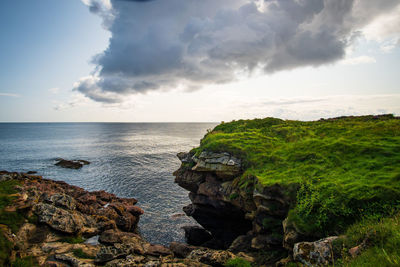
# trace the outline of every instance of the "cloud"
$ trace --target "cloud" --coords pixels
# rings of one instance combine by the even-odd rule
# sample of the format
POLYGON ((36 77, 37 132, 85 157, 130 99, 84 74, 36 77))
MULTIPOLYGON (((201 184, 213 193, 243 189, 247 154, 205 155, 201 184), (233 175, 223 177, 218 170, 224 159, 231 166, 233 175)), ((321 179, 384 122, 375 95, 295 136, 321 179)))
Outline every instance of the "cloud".
POLYGON ((157 90, 168 90, 182 87, 191 90, 210 84, 228 83, 237 79, 239 73, 249 75, 260 70, 265 73, 270 73, 307 66, 320 66, 344 59, 346 50, 369 24, 400 5, 399 0, 264 0, 155 0, 151 1, 127 0, 83 0, 91 11, 103 18, 103 26, 112 33, 109 45, 104 51, 93 58, 96 69, 92 76, 80 80, 73 88, 95 101, 109 103, 121 103, 127 95, 157 90))
POLYGON ((20 97, 20 95, 12 93, 1 93, 0 91, 0 96, 11 97, 20 97))
POLYGON ((376 59, 370 56, 365 56, 365 55, 363 56, 354 57, 350 58, 347 58, 341 61, 340 63, 344 65, 358 65, 363 64, 376 63, 376 59))
MULTIPOLYGON (((322 102, 327 100, 327 98, 290 98, 286 99, 279 99, 273 100, 275 99, 269 99, 262 101, 259 102, 255 105, 259 106, 263 107, 268 106, 284 106, 301 104, 322 102)), ((250 104, 244 105, 244 107, 253 106, 256 104, 254 103, 250 104)))
POLYGON ((316 120, 320 118, 328 118, 342 116, 357 115, 393 113, 398 116, 400 115, 400 108, 398 104, 400 100, 400 94, 386 95, 336 95, 321 97, 322 98, 314 97, 290 98, 286 99, 263 99, 240 103, 233 103, 226 108, 230 115, 229 119, 245 118, 264 117, 272 116, 284 119, 305 120, 316 120))

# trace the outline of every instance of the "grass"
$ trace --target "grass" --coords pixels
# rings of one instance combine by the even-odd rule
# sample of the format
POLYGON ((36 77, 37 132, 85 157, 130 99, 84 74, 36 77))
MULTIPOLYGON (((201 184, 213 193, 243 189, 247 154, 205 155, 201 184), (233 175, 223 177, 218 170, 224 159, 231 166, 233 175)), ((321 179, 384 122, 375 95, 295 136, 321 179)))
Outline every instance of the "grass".
MULTIPOLYGON (((9 180, 0 182, 0 224, 8 226, 15 234, 23 223, 25 218, 21 212, 8 212, 4 210, 7 206, 11 205, 16 198, 13 194, 17 193, 15 186, 21 184, 15 180, 9 180)), ((12 264, 9 259, 10 253, 13 247, 12 243, 6 239, 3 230, 0 229, 0 266, 9 266, 12 264)), ((17 266, 23 266, 21 265, 14 265, 17 266)))
POLYGON ((24 258, 20 258, 22 259, 17 258, 14 262, 11 263, 11 267, 32 267, 39 266, 36 261, 33 257, 26 257, 24 258))
POLYGON ((346 239, 343 240, 343 259, 336 265, 341 266, 357 267, 380 266, 384 267, 388 266, 400 266, 400 214, 393 215, 395 216, 384 218, 371 218, 365 219, 349 227, 346 233, 346 239), (364 241, 366 244, 366 250, 354 259, 348 255, 347 250, 362 243, 364 241))
POLYGON ((193 150, 197 155, 204 150, 218 152, 228 152, 242 159, 244 163, 244 177, 256 177, 261 185, 266 186, 278 184, 294 191, 295 198, 290 217, 306 233, 313 233, 321 236, 342 232, 351 224, 367 215, 388 216, 388 212, 400 206, 400 125, 400 120, 390 115, 377 117, 373 116, 347 117, 309 122, 295 121, 288 121, 272 118, 235 121, 218 125, 201 140, 201 146, 193 150))
POLYGON ((10 261, 10 259, 9 258, 12 247, 13 247, 11 242, 10 242, 6 239, 2 230, 0 230, 0 266, 5 266, 9 265, 10 261))

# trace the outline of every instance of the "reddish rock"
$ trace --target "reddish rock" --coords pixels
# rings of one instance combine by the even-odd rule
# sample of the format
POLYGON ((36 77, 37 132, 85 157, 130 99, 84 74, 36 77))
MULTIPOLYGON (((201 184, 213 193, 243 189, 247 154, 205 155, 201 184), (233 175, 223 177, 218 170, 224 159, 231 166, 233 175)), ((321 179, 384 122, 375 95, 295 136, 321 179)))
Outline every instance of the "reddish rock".
POLYGON ((126 208, 128 212, 129 212, 133 215, 138 216, 143 214, 144 212, 140 207, 136 206, 127 206, 126 208))
POLYGON ((88 205, 96 203, 97 199, 98 198, 94 195, 89 193, 87 193, 83 195, 76 199, 80 202, 88 205))

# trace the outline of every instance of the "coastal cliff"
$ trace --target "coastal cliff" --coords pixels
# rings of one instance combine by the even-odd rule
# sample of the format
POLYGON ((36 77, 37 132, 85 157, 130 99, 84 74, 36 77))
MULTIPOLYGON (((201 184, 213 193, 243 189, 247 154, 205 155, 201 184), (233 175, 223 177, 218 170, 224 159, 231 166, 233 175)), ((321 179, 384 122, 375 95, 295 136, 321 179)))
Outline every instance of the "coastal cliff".
MULTIPOLYGON (((261 251, 270 253, 270 258, 265 258, 263 264, 274 262, 287 254, 282 245, 284 240, 284 229, 282 224, 287 216, 291 200, 285 193, 282 188, 277 185, 265 187, 261 186, 255 177, 248 177, 244 180, 240 177, 243 173, 241 160, 225 152, 219 153, 203 151, 197 156, 192 153, 179 153, 178 156, 182 162, 182 166, 174 173, 176 177, 175 181, 182 187, 190 191, 189 196, 192 203, 184 208, 184 212, 195 219, 205 229, 211 233, 210 239, 199 245, 219 249, 226 249, 233 252, 243 252, 254 254, 261 251)), ((288 247, 293 246, 296 238, 289 239, 290 233, 286 233, 286 243, 290 243, 288 247)), ((189 228, 187 232, 191 233, 189 228)))
POLYGON ((184 208, 184 212, 195 219, 201 226, 184 226, 188 244, 173 242, 167 247, 147 242, 138 232, 138 222, 143 210, 137 206, 135 199, 119 198, 105 191, 92 192, 58 181, 54 181, 32 174, 0 171, 0 266, 208 266, 321 266, 325 265, 346 266, 397 266, 400 262, 400 202, 400 119, 391 115, 377 116, 345 117, 309 122, 287 121, 271 118, 223 123, 207 133, 198 147, 186 153, 179 153, 178 158, 182 161, 180 168, 174 173, 176 182, 188 191, 192 203, 184 208))
MULTIPOLYGON (((187 153, 178 153, 182 165, 175 173, 175 182, 188 191, 192 203, 184 208, 184 212, 195 219, 203 228, 203 246, 236 252, 245 252, 254 257, 256 266, 277 264, 284 266, 290 263, 310 265, 324 265, 336 263, 347 264, 371 258, 383 258, 382 249, 391 251, 383 262, 396 262, 398 255, 396 251, 388 247, 381 247, 376 240, 372 243, 370 237, 382 221, 393 222, 398 216, 400 193, 400 184, 398 179, 400 172, 400 119, 392 115, 344 117, 312 122, 287 121, 271 118, 223 123, 219 125, 202 139, 200 146, 187 153), (376 250, 376 256, 370 257, 371 250, 376 250), (363 229, 358 232, 354 229, 363 229)), ((398 225, 384 231, 400 232, 398 225)), ((387 244, 387 239, 378 235, 382 243, 387 244)), ((190 237, 192 228, 188 227, 185 233, 190 237)), ((400 244, 400 240, 391 241, 400 244)), ((202 232, 194 227, 195 232, 202 232)))

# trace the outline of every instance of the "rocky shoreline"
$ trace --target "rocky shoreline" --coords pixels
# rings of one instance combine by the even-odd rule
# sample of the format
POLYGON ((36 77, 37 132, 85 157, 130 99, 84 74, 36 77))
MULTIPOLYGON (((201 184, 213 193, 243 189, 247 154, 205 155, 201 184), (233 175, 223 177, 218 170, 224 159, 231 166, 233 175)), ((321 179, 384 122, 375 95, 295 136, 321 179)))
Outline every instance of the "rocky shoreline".
POLYGON ((28 258, 33 262, 32 266, 125 266, 223 266, 231 259, 240 257, 253 262, 253 258, 243 253, 235 253, 224 250, 219 250, 173 242, 167 247, 147 242, 138 233, 137 225, 143 210, 136 205, 136 199, 119 198, 105 191, 89 192, 81 188, 59 181, 49 180, 37 175, 2 171, 0 175, 0 182, 3 187, 7 183, 13 183, 13 192, 3 196, 12 198, 12 202, 1 210, 2 217, 18 215, 18 222, 11 224, 0 224, 0 234, 2 239, 7 246, 0 248, 9 255, 1 260, 4 266, 11 266, 15 260, 28 258))

